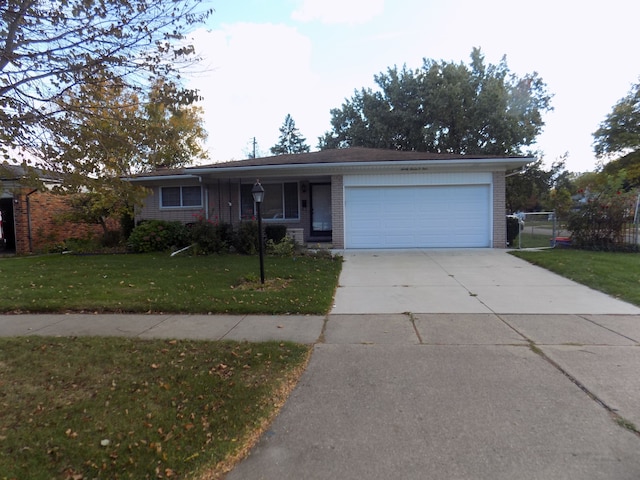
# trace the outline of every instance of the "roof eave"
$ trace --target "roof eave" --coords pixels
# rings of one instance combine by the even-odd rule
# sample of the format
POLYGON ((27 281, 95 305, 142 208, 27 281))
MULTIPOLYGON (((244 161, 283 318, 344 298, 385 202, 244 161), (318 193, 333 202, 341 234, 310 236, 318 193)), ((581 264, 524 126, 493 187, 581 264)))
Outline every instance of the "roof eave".
POLYGON ((276 173, 311 172, 324 174, 333 173, 345 173, 368 169, 392 169, 409 171, 417 169, 424 170, 439 170, 467 168, 489 170, 505 171, 521 167, 536 160, 534 157, 511 157, 509 158, 458 159, 438 160, 378 161, 366 162, 346 162, 272 165, 188 168, 190 173, 197 176, 230 176, 228 175, 239 176, 250 173, 276 173))
POLYGON ((125 181, 134 182, 154 182, 168 180, 200 179, 201 179, 201 175, 185 173, 178 174, 164 175, 148 176, 126 177, 121 177, 121 180, 125 181))

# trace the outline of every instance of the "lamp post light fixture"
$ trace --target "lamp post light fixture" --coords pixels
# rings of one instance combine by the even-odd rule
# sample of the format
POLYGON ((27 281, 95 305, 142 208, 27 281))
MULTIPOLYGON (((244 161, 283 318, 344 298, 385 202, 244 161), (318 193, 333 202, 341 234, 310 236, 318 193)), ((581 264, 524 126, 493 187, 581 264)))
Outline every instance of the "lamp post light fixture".
POLYGON ((264 284, 264 263, 263 244, 262 227, 261 208, 261 204, 264 198, 264 189, 258 179, 252 189, 252 193, 254 201, 256 205, 257 212, 258 228, 258 244, 259 248, 260 270, 260 276, 261 284, 264 284))

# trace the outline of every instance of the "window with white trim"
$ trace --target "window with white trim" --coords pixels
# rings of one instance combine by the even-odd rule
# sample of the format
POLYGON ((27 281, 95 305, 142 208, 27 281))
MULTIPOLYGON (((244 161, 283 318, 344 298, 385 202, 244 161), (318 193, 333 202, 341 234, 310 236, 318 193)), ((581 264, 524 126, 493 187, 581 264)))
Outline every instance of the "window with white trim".
POLYGON ((202 207, 202 190, 201 186, 181 186, 177 187, 160 187, 160 204, 161 208, 183 208, 202 207))
MULTIPOLYGON (((261 208, 262 218, 265 220, 299 220, 299 209, 298 186, 297 182, 287 182, 283 183, 274 183, 262 184, 264 191, 264 198, 261 208)), ((241 192, 241 219, 246 220, 255 218, 256 212, 252 192, 253 184, 242 184, 240 188, 241 192)))

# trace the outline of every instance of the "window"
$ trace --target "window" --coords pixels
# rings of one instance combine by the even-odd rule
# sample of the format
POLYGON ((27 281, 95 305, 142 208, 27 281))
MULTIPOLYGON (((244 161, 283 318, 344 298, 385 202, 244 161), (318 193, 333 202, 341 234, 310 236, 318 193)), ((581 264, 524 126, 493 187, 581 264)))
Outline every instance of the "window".
MULTIPOLYGON (((264 191, 264 200, 261 208, 262 218, 265 220, 299 220, 298 184, 294 182, 280 183, 262 184, 264 191)), ((251 219, 255 217, 256 212, 254 208, 254 203, 252 193, 253 184, 241 184, 241 219, 251 219)))
POLYGON ((202 194, 200 186, 183 186, 181 187, 161 187, 161 208, 197 207, 202 207, 202 194))

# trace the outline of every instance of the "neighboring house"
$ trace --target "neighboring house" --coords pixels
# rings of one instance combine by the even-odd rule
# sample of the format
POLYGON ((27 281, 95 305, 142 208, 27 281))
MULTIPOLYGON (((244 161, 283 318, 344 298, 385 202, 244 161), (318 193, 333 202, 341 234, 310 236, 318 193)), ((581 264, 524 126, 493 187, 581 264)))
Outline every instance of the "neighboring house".
POLYGON ((47 189, 60 183, 60 177, 50 172, 40 171, 32 172, 38 178, 31 182, 23 167, 3 162, 0 166, 0 211, 2 215, 4 235, 6 239, 5 253, 22 254, 47 252, 65 240, 71 238, 83 238, 102 235, 102 228, 97 225, 81 224, 66 222, 61 219, 61 214, 69 210, 68 196, 52 194, 47 189), (32 186, 37 183, 39 188, 32 186))
POLYGON ((521 167, 535 160, 530 157, 471 156, 356 148, 349 148, 244 160, 178 169, 166 169, 126 179, 150 188, 153 192, 136 212, 136 220, 153 219, 177 220, 188 223, 203 215, 209 220, 236 224, 256 217, 251 191, 258 179, 266 191, 261 213, 265 223, 284 224, 296 239, 305 243, 328 242, 338 249, 395 248, 486 247, 504 248, 506 244, 505 171, 521 167))

